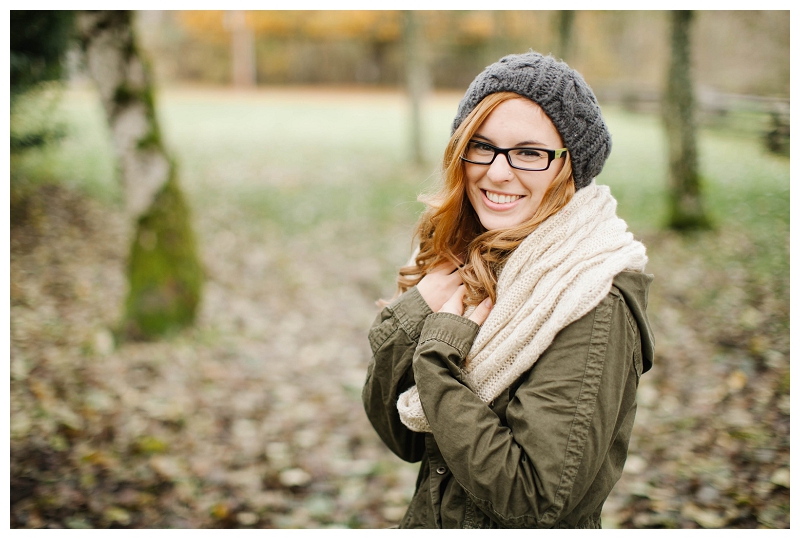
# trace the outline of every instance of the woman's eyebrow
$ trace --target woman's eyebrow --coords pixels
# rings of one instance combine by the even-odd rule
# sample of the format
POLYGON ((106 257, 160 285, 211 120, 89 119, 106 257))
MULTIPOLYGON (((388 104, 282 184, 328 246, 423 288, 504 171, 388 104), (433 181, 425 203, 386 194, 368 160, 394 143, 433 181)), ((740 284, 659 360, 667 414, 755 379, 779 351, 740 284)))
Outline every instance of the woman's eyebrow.
MULTIPOLYGON (((514 147, 527 147, 529 146, 544 147, 544 143, 538 141, 532 140, 525 140, 527 141, 522 141, 514 145, 514 147)), ((495 143, 489 138, 478 133, 473 134, 473 138, 478 138, 483 140, 491 144, 495 145, 495 143)))
POLYGON ((544 147, 544 143, 538 141, 532 140, 526 140, 528 141, 523 141, 515 145, 517 146, 514 147, 528 146, 544 147))
POLYGON ((473 138, 478 138, 483 140, 489 143, 493 144, 493 141, 489 138, 478 133, 473 134, 473 138))

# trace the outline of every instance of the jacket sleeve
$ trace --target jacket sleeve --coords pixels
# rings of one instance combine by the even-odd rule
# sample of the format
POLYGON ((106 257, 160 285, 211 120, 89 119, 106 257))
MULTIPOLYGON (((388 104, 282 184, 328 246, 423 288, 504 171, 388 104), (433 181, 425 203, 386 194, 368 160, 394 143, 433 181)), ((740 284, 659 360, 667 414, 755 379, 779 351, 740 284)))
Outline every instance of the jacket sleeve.
POLYGON ((456 323, 452 315, 434 314, 426 319, 414 359, 413 368, 423 408, 438 446, 449 469, 477 506, 500 525, 510 527, 551 527, 571 512, 591 488, 610 488, 614 485, 592 485, 601 466, 614 466, 617 478, 624 464, 628 441, 622 451, 609 452, 623 421, 633 420, 627 410, 635 410, 635 390, 641 370, 634 367, 638 334, 630 322, 626 304, 615 288, 591 313, 562 330, 530 371, 524 375, 506 409, 506 424, 460 380, 458 365, 466 355, 477 332, 477 325, 463 318, 456 323))
POLYGON ((398 396, 414 384, 412 365, 413 354, 417 346, 423 321, 432 311, 414 286, 378 313, 369 333, 369 340, 373 355, 368 367, 366 381, 362 393, 362 399, 366 413, 375 430, 387 446, 400 458, 409 462, 418 462, 424 453, 424 435, 410 430, 400 421, 397 409, 398 396))

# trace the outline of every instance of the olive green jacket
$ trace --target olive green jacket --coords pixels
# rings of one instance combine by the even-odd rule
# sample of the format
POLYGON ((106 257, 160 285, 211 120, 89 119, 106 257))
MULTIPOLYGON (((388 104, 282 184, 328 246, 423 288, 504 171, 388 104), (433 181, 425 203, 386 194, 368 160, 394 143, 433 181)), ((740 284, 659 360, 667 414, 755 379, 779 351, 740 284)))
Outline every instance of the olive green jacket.
POLYGON ((433 313, 415 287, 407 291, 380 312, 368 334, 373 354, 362 396, 367 416, 385 444, 404 461, 422 462, 413 499, 399 526, 403 528, 457 528, 538 527, 599 528, 602 506, 623 471, 636 410, 636 391, 641 374, 652 366, 654 347, 646 310, 651 275, 625 271, 617 276, 607 297, 593 311, 561 330, 534 366, 491 403, 483 403, 465 384, 459 366, 466 356, 480 327, 472 321, 449 313, 433 313), (432 433, 414 433, 401 423, 396 406, 399 395, 415 383, 432 433))

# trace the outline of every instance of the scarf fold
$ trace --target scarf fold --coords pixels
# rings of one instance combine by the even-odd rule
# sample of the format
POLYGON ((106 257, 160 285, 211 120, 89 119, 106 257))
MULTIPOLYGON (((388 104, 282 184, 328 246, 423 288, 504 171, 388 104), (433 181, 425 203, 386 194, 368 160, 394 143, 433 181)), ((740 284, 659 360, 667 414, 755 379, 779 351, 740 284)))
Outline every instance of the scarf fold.
MULTIPOLYGON (((590 185, 577 191, 568 204, 544 222, 521 243, 508 259, 498 278, 495 306, 479 331, 468 354, 464 371, 466 381, 483 402, 490 402, 533 366, 560 330, 593 310, 610 291, 614 277, 622 271, 643 272, 647 259, 644 245, 634 239, 625 222, 616 215, 617 204, 608 187, 592 181, 590 185)), ((430 426, 424 414, 416 385, 399 395, 397 406, 402 423, 415 432, 430 432, 430 426)))

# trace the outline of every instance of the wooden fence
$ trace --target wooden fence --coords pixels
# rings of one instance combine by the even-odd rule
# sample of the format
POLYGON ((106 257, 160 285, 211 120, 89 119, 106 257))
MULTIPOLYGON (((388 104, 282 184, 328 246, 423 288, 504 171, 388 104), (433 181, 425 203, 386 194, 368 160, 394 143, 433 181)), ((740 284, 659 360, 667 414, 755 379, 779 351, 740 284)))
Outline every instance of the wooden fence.
MULTIPOLYGON (((790 116, 790 99, 784 98, 724 93, 709 89, 701 89, 696 92, 696 118, 699 126, 720 129, 745 136, 758 136, 762 138, 767 148, 772 152, 789 155, 790 116)), ((659 113, 661 109, 661 93, 652 89, 610 88, 598 88, 597 95, 601 103, 621 105, 625 110, 647 113, 659 113)))

